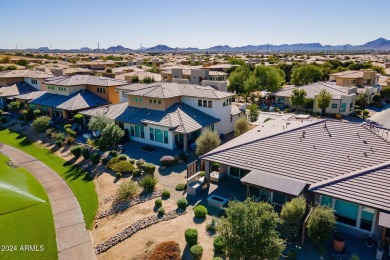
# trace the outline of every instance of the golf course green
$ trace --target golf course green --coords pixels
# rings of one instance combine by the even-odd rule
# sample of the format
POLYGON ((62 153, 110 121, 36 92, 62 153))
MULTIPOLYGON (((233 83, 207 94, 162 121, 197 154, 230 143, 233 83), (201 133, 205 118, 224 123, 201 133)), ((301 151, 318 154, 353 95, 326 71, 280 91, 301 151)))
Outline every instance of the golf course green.
POLYGON ((14 168, 8 165, 8 158, 0 154, 0 259, 57 259, 57 249, 54 224, 51 207, 46 193, 41 185, 29 172, 22 168, 14 168))

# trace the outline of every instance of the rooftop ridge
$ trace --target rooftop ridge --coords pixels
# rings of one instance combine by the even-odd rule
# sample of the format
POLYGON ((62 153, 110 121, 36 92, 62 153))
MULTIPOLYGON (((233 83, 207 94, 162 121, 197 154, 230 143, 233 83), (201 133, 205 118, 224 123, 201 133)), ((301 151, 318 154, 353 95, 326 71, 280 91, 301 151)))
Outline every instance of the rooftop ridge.
POLYGON ((309 188, 309 190, 317 189, 334 183, 354 177, 357 177, 362 175, 376 170, 380 170, 385 168, 390 167, 390 161, 386 161, 384 162, 379 164, 354 171, 353 171, 349 173, 337 176, 333 178, 315 183, 312 184, 309 188))
POLYGON ((305 128, 309 126, 312 126, 318 124, 323 123, 327 121, 327 119, 323 119, 325 120, 321 120, 315 121, 312 123, 299 127, 287 130, 287 131, 282 132, 263 137, 247 142, 243 143, 230 147, 223 149, 213 153, 208 153, 199 157, 202 159, 205 157, 217 154, 223 152, 227 150, 233 149, 245 145, 257 142, 261 140, 264 140, 287 133, 305 128))

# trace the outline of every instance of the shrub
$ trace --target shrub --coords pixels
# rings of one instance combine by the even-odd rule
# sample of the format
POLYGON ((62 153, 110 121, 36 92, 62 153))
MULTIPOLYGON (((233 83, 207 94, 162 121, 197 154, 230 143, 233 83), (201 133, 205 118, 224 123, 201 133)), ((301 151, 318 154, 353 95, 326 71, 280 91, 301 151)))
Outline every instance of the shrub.
POLYGON ((170 197, 170 191, 166 189, 165 188, 162 192, 162 198, 165 198, 166 199, 170 197))
POLYGON ((70 124, 65 124, 64 127, 65 130, 70 128, 73 126, 70 124))
POLYGON ((118 156, 118 152, 115 150, 113 150, 109 152, 109 156, 110 154, 113 158, 114 157, 118 156))
POLYGON ((120 154, 118 157, 119 160, 122 161, 126 161, 128 157, 127 156, 126 154, 120 154))
POLYGON ((216 253, 223 253, 225 246, 225 244, 222 237, 220 236, 215 236, 215 237, 213 241, 214 251, 216 253))
POLYGON ((171 166, 175 164, 175 158, 172 156, 163 156, 160 160, 162 166, 171 166))
POLYGON ((33 129, 37 132, 43 132, 47 130, 49 128, 51 119, 47 116, 41 116, 33 121, 32 125, 33 129))
POLYGON ((186 154, 182 152, 182 153, 179 154, 179 159, 183 160, 185 163, 187 160, 188 159, 186 154))
POLYGON ((178 157, 180 156, 174 156, 174 164, 177 164, 180 158, 178 157))
POLYGON ((115 177, 116 175, 116 179, 121 179, 122 178, 122 174, 120 172, 116 172, 115 177))
POLYGON ((200 245, 195 245, 190 248, 190 254, 191 252, 192 259, 196 260, 200 260, 202 257, 203 251, 203 247, 200 245))
POLYGON ((363 110, 362 113, 363 114, 363 118, 367 118, 369 114, 369 111, 367 110, 363 110))
POLYGON ((357 254, 353 254, 351 257, 351 260, 360 260, 360 258, 357 254))
MULTIPOLYGON (((134 169, 134 167, 130 162, 126 161, 119 161, 113 165, 108 165, 108 167, 112 170, 116 172, 128 173, 132 173, 134 169)), ((111 160, 110 160, 109 164, 110 164, 111 160)))
POLYGON ((157 183, 157 179, 154 177, 150 175, 146 175, 139 183, 142 188, 146 191, 152 191, 154 190, 157 183))
POLYGON ((162 207, 162 200, 160 199, 156 199, 155 202, 155 207, 159 208, 162 207))
POLYGON ((188 205, 188 201, 184 198, 179 198, 181 199, 177 200, 177 204, 178 208, 182 209, 186 209, 188 205))
POLYGON ((73 137, 77 137, 77 132, 72 130, 68 130, 70 131, 67 131, 67 135, 68 134, 73 137))
POLYGON ((185 230, 185 240, 189 247, 193 247, 192 246, 197 244, 198 240, 198 230, 189 228, 185 230))
POLYGON ((155 249, 154 249, 149 257, 149 259, 158 260, 168 260, 166 259, 175 260, 180 260, 181 258, 181 252, 180 247, 178 243, 173 241, 166 241, 168 242, 163 242, 157 245, 155 249))
POLYGON ((205 176, 206 172, 204 171, 200 171, 200 176, 203 177, 205 176))
POLYGON ((130 158, 129 161, 130 163, 134 165, 135 163, 135 159, 130 158))
POLYGON ((55 136, 56 140, 65 141, 65 135, 63 133, 59 132, 60 133, 56 133, 55 136))
POLYGON ((99 163, 100 161, 101 156, 100 154, 96 152, 97 153, 93 153, 91 156, 91 162, 95 165, 99 163))
POLYGON ((63 142, 59 140, 57 142, 56 140, 56 145, 59 149, 60 148, 63 146, 63 142))
POLYGON ((162 216, 165 215, 165 210, 162 206, 161 208, 159 208, 157 212, 158 214, 158 216, 162 216))
POLYGON ((71 145, 75 143, 75 138, 73 137, 69 137, 71 136, 67 137, 66 136, 65 141, 67 145, 71 145))
POLYGON ((324 207, 319 205, 320 206, 315 207, 309 217, 307 225, 308 229, 308 235, 312 242, 316 244, 320 243, 326 240, 330 237, 334 230, 336 222, 333 209, 328 207, 324 207))
POLYGON ((212 165, 212 171, 219 171, 219 165, 220 167, 219 163, 215 162, 213 162, 212 165))
POLYGON ((196 218, 205 218, 207 214, 207 208, 202 205, 199 205, 194 208, 194 214, 196 218))
POLYGON ((185 183, 181 183, 177 185, 176 184, 175 190, 180 191, 182 191, 186 189, 186 184, 185 183))
POLYGON ((280 215, 280 217, 284 220, 282 225, 280 227, 281 233, 284 237, 291 241, 298 239, 298 234, 302 219, 305 214, 306 210, 306 199, 302 196, 294 198, 290 201, 285 203, 282 208, 280 215))
POLYGON ((141 176, 141 170, 137 168, 133 170, 133 175, 134 177, 138 177, 141 176))
POLYGON ((116 192, 116 195, 119 200, 124 200, 132 197, 136 194, 138 190, 138 186, 135 182, 131 181, 125 181, 127 182, 123 182, 118 188, 116 192))
POLYGON ((288 109, 287 107, 284 111, 285 113, 289 113, 290 111, 289 107, 288 109))
POLYGON ((89 159, 90 157, 90 153, 88 149, 84 147, 83 147, 81 151, 81 153, 84 159, 89 159))
POLYGON ((82 125, 83 125, 83 115, 81 114, 76 114, 74 117, 74 121, 79 124, 82 125))
POLYGON ((215 218, 212 218, 210 222, 206 225, 206 231, 211 232, 215 232, 216 230, 217 222, 215 218))
POLYGON ((71 152, 74 156, 78 158, 79 156, 80 158, 82 150, 81 146, 75 146, 71 148, 71 152))
POLYGON ((106 157, 101 160, 103 165, 107 165, 108 161, 108 158, 106 157))
POLYGON ((145 163, 139 166, 142 171, 149 175, 154 175, 154 174, 156 167, 154 164, 149 163, 145 163))
POLYGON ((140 166, 146 162, 142 159, 140 159, 136 161, 136 165, 139 166, 140 166))

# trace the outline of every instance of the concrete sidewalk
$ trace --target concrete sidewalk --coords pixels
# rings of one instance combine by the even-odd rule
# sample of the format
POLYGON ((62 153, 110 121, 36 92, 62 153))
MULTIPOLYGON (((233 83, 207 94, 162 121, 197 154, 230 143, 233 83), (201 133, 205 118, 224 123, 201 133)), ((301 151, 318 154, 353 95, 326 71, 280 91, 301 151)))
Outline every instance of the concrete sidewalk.
POLYGON ((84 218, 79 204, 72 191, 63 179, 55 172, 50 168, 35 158, 13 147, 0 143, 0 152, 22 167, 29 171, 41 184, 47 193, 52 209, 55 227, 58 253, 59 260, 76 259, 96 259, 90 234, 86 228, 84 218))

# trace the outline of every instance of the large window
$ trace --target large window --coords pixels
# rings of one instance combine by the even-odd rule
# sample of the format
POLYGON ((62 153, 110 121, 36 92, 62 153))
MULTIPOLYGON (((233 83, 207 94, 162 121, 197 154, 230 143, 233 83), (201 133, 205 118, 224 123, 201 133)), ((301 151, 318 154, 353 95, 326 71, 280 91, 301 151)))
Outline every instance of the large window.
POLYGON ((135 137, 144 138, 144 126, 140 125, 131 125, 130 130, 130 135, 135 137))
POLYGON ((363 206, 362 209, 361 213, 361 217, 360 228, 369 231, 371 231, 372 226, 374 217, 375 210, 371 208, 363 206))
POLYGON ((205 100, 199 99, 198 102, 198 106, 203 107, 207 107, 212 108, 212 101, 210 100, 205 100))
POLYGON ((346 111, 346 103, 341 103, 341 110, 339 111, 344 112, 346 111))
POLYGON ((242 169, 241 169, 234 167, 229 167, 229 176, 231 176, 235 178, 241 178, 248 174, 250 171, 242 169))
POLYGON ((357 204, 355 204, 348 202, 340 200, 336 200, 335 207, 335 216, 337 217, 337 221, 348 225, 355 226, 356 226, 359 207, 357 204))
POLYGON ((278 97, 278 104, 284 104, 285 102, 285 98, 283 97, 278 97))
POLYGON ((153 128, 150 128, 150 140, 162 143, 169 143, 168 135, 168 131, 166 130, 157 129, 153 128))
POLYGON ((323 206, 327 206, 332 207, 332 198, 327 196, 322 196, 320 204, 323 206))
POLYGON ((97 93, 105 94, 106 92, 104 87, 97 87, 97 93))

